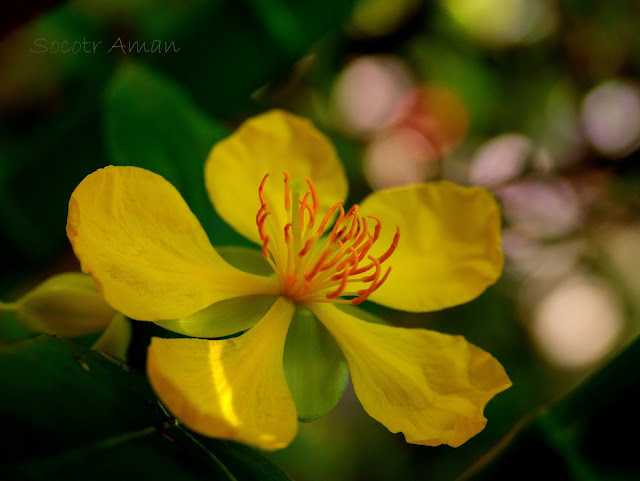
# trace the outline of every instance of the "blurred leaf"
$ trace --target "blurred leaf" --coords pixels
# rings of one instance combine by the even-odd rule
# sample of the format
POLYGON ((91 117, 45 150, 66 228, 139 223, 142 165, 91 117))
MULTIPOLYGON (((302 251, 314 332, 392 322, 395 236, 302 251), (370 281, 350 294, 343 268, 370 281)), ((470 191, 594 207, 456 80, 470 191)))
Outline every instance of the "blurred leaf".
MULTIPOLYGON (((179 82, 202 109, 220 118, 246 113, 255 106, 250 98, 252 93, 285 72, 323 34, 340 26, 347 19, 353 0, 314 0, 303 2, 288 0, 215 1, 195 0, 186 7, 183 3, 142 1, 133 2, 70 2, 40 18, 0 45, 0 155, 0 229, 11 241, 0 245, 12 259, 16 253, 23 255, 22 265, 3 261, 2 269, 17 271, 27 263, 37 265, 67 245, 64 232, 67 205, 70 194, 83 177, 108 163, 100 128, 99 105, 103 87, 117 64, 138 60, 147 62, 179 82), (32 53, 35 39, 46 39, 48 47, 65 40, 81 39, 100 44, 90 54, 32 53), (162 53, 140 53, 111 48, 118 39, 122 42, 151 42, 156 39, 175 44, 179 51, 162 53)), ((192 119, 167 142, 181 149, 186 148, 175 140, 197 140, 196 152, 207 139, 206 152, 221 131, 210 121, 208 130, 201 118, 183 109, 185 96, 181 94, 166 106, 149 104, 159 93, 172 91, 169 81, 150 81, 150 93, 131 105, 135 118, 147 120, 144 109, 153 106, 151 113, 178 110, 183 118, 192 119), (185 137, 184 130, 199 124, 194 135, 185 137)), ((187 200, 198 215, 207 212, 201 219, 210 235, 219 226, 212 208, 206 209, 203 196, 194 191, 205 188, 198 177, 185 176, 181 181, 190 192, 187 200)), ((166 119, 154 119, 146 132, 164 133, 167 127, 166 119)), ((125 83, 146 82, 144 73, 134 67, 125 83)), ((230 230, 216 237, 213 242, 229 243, 239 241, 230 230)), ((180 151, 166 154, 162 158, 180 156, 180 151)), ((144 131, 145 125, 139 125, 135 132, 144 131)), ((108 149, 113 155, 115 146, 109 145, 108 149)))
MULTIPOLYGON (((347 20, 355 0, 249 0, 241 2, 227 0, 223 1, 206 2, 181 25, 176 43, 181 49, 179 54, 157 56, 150 58, 154 66, 168 73, 189 91, 198 104, 213 115, 225 117, 232 113, 254 108, 249 96, 267 83, 274 80, 306 53, 310 46, 328 32, 337 29, 347 20)), ((157 32, 149 32, 149 38, 164 38, 157 32)))
POLYGON ((636 339, 633 343, 566 397, 549 406, 544 407, 523 420, 490 452, 467 471, 462 479, 469 480, 484 480, 505 479, 512 477, 514 466, 520 466, 526 469, 527 479, 542 479, 553 473, 554 478, 578 481, 592 481, 604 479, 627 480, 637 480, 640 476, 640 468, 637 462, 637 443, 629 437, 640 430, 640 418, 636 415, 637 402, 640 397, 640 372, 637 368, 640 358, 640 339, 636 339))
POLYGON ((68 5, 51 12, 20 30, 0 44, 0 149, 2 160, 0 164, 0 226, 9 240, 9 252, 25 253, 23 264, 40 262, 67 245, 64 232, 68 200, 71 192, 83 177, 106 163, 100 138, 99 99, 106 78, 116 60, 113 56, 88 54, 73 55, 31 52, 37 40, 99 39, 104 33, 103 28, 81 9, 68 5))
POLYGON ((349 382, 349 373, 346 361, 338 345, 331 335, 312 313, 305 307, 299 306, 296 310, 287 335, 284 353, 284 371, 290 391, 295 402, 299 419, 304 422, 309 422, 317 419, 325 415, 332 410, 341 398, 349 382))
POLYGON ((138 479, 223 480, 289 480, 287 476, 249 448, 229 442, 203 438, 193 434, 178 425, 157 402, 144 377, 72 342, 46 336, 0 348, 0 375, 3 381, 3 393, 0 399, 3 428, 0 432, 0 479, 43 479, 88 480, 138 479))
POLYGON ((211 146, 227 134, 227 129, 207 118, 178 86, 149 69, 135 65, 128 65, 121 68, 112 79, 106 91, 105 104, 105 134, 111 160, 116 165, 141 167, 162 175, 179 190, 214 242, 231 243, 244 241, 219 218, 212 207, 205 189, 204 164, 211 146))

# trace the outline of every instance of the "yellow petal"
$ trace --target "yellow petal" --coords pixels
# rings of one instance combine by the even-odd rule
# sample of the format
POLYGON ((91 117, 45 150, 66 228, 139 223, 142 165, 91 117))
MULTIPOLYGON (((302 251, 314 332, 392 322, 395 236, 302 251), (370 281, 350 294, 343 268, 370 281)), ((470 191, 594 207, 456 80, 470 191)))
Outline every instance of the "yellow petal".
POLYGON ((205 169, 206 186, 211 200, 221 217, 241 234, 256 243, 260 242, 255 220, 259 207, 258 188, 264 175, 269 172, 270 177, 265 186, 265 196, 273 218, 282 228, 285 224, 284 187, 282 171, 288 171, 291 176, 291 190, 307 191, 305 177, 309 177, 315 185, 319 196, 320 209, 323 213, 334 203, 347 197, 348 185, 343 168, 330 141, 314 127, 310 121, 280 110, 273 110, 245 121, 235 133, 214 146, 209 155, 205 169))
POLYGON ((394 433, 402 432, 409 443, 433 446, 443 444, 457 447, 482 430, 486 423, 483 412, 484 407, 494 395, 508 388, 511 383, 499 362, 485 351, 467 342, 464 338, 421 329, 409 329, 369 323, 349 315, 328 304, 313 304, 308 306, 337 340, 347 359, 355 392, 365 410, 394 433))
POLYGON ((486 189, 462 187, 448 182, 435 182, 373 192, 360 206, 364 215, 376 215, 382 220, 382 232, 372 251, 378 256, 390 245, 397 225, 400 229, 400 240, 397 250, 382 266, 391 266, 392 270, 386 282, 369 297, 372 301, 393 308, 414 312, 437 310, 466 302, 478 296, 485 288, 494 283, 501 274, 503 263, 500 233, 500 210, 493 196, 486 189))
POLYGON ((90 174, 79 185, 70 198, 67 234, 84 272, 91 274, 97 286, 109 304, 129 317, 140 320, 172 319, 186 317, 220 300, 242 295, 276 293, 279 287, 276 280, 239 271, 228 264, 217 254, 200 224, 176 189, 161 176, 140 168, 110 166, 90 174))
POLYGON ((281 296, 258 324, 246 333, 238 337, 214 341, 198 339, 167 339, 153 338, 148 351, 147 370, 150 382, 161 400, 172 413, 189 428, 208 436, 229 439, 253 445, 266 450, 280 449, 288 445, 297 434, 297 419, 296 408, 288 388, 283 369, 283 355, 286 336, 295 308, 294 303, 281 296))

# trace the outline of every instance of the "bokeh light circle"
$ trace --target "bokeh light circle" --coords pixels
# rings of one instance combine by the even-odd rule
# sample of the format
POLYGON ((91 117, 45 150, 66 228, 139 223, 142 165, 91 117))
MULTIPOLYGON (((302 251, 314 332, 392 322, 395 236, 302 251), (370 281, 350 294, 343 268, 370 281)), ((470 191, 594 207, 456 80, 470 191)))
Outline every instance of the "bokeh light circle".
POLYGON ((354 134, 365 135, 384 129, 394 122, 398 103, 413 86, 413 80, 411 72, 405 63, 401 59, 391 56, 361 56, 349 63, 338 77, 335 83, 333 93, 333 101, 339 122, 343 129, 354 134))
POLYGON ((576 274, 560 284, 542 299, 536 310, 532 327, 534 336, 542 353, 551 363, 563 368, 579 368, 594 364, 607 355, 614 347, 624 327, 624 318, 621 303, 609 285, 600 279, 580 274, 576 274))
POLYGON ((606 155, 614 157, 625 155, 636 149, 640 144, 640 90, 637 85, 621 81, 612 80, 601 84, 589 92, 584 99, 582 107, 582 123, 586 137, 597 150, 606 155))

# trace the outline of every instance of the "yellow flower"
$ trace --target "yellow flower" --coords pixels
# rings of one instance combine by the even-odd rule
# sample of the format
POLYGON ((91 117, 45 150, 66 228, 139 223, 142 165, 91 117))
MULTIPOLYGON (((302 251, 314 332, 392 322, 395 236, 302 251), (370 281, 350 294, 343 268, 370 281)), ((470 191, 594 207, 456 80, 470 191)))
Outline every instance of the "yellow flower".
POLYGON ((67 232, 84 272, 90 273, 107 301, 116 309, 133 318, 195 329, 220 317, 218 337, 251 328, 241 336, 222 340, 153 338, 149 348, 147 366, 150 382, 169 410, 190 428, 206 435, 237 440, 269 450, 287 446, 297 434, 297 409, 282 366, 286 337, 296 309, 308 308, 333 337, 346 359, 357 396, 367 412, 393 432, 402 432, 409 443, 458 446, 485 427, 484 406, 494 395, 512 385, 500 364, 489 354, 462 338, 421 329, 401 328, 366 322, 355 308, 344 310, 343 303, 357 304, 367 299, 392 308, 421 312, 445 308, 473 299, 498 278, 502 268, 499 210, 492 196, 483 189, 462 187, 443 181, 376 192, 346 212, 340 203, 347 195, 346 176, 331 144, 310 122, 281 111, 272 111, 248 120, 234 134, 213 147, 204 170, 209 197, 222 218, 240 233, 259 244, 275 275, 256 275, 231 266, 218 253, 176 189, 159 175, 134 167, 106 167, 86 177, 71 196, 67 232))

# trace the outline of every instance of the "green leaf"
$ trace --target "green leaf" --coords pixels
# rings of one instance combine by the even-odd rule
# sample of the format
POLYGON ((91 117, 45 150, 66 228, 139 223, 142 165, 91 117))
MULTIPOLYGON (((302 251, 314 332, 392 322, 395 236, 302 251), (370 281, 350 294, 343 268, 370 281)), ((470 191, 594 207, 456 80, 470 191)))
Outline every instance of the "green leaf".
POLYGON ((214 144, 228 133, 226 129, 205 116, 179 87, 159 74, 139 65, 128 65, 117 72, 108 85, 105 98, 105 135, 111 161, 116 165, 141 167, 161 175, 178 189, 200 221, 214 243, 245 242, 242 238, 224 223, 214 211, 205 189, 204 166, 209 151, 214 144))
POLYGON ((72 342, 47 336, 40 337, 0 348, 0 371, 3 387, 0 405, 3 426, 0 432, 0 479, 63 480, 161 479, 254 481, 263 480, 289 480, 285 474, 249 448, 229 442, 203 438, 186 430, 170 417, 156 399, 144 376, 72 342))
POLYGON ((339 347, 331 335, 312 313, 306 307, 300 306, 296 310, 287 335, 284 354, 284 367, 286 379, 297 409, 299 420, 305 422, 313 421, 325 415, 332 410, 341 398, 349 382, 349 373, 346 361, 339 347))
POLYGON ((471 467, 461 478, 467 480, 482 480, 505 479, 512 477, 514 466, 527 467, 527 479, 541 479, 551 473, 558 479, 570 479, 576 481, 593 481, 605 479, 636 480, 640 474, 637 462, 637 443, 631 440, 640 429, 640 420, 637 415, 637 403, 640 398, 640 372, 637 367, 640 360, 640 337, 631 344, 608 364, 592 375, 576 389, 562 399, 548 406, 544 406, 524 419, 493 449, 471 467))
MULTIPOLYGON (((14 107, 5 108, 6 117, 0 120, 0 226, 10 240, 6 245, 0 241, 9 259, 22 254, 21 272, 25 264, 47 264, 51 255, 68 245, 63 229, 70 194, 84 176, 109 163, 104 152, 114 153, 111 140, 105 148, 100 129, 100 100, 104 86, 117 65, 143 60, 181 84, 200 108, 217 117, 246 116, 255 106, 251 96, 258 88, 280 77, 323 35, 338 28, 347 18, 354 0, 312 0, 301 2, 262 0, 239 2, 228 0, 191 2, 188 9, 179 3, 144 1, 83 4, 69 2, 45 14, 21 29, 21 35, 5 43, 2 53, 11 69, 4 100, 14 107), (84 38, 90 43, 99 44, 94 53, 72 54, 32 53, 35 39, 47 39, 48 44, 84 38), (180 52, 156 53, 109 51, 118 38, 123 35, 121 41, 151 42, 156 39, 175 43, 180 52)), ((129 93, 132 104, 121 103, 119 111, 132 109, 131 139, 146 129, 145 122, 164 123, 156 116, 173 111, 161 105, 166 100, 155 96, 161 89, 153 82, 129 93), (135 115, 141 104, 151 108, 151 116, 135 115)), ((224 233, 213 237, 214 244, 240 242, 241 238, 218 223, 213 209, 206 205, 201 191, 187 199, 210 235, 219 226, 224 233)), ((186 189, 205 189, 200 179, 184 177, 186 189)), ((216 138, 209 138, 204 154, 216 138)), ((167 131, 150 128, 159 135, 167 131)), ((207 137, 200 132, 194 138, 207 137)), ((154 139, 162 144, 163 136, 154 139)), ((131 166, 138 160, 129 158, 131 166)))

